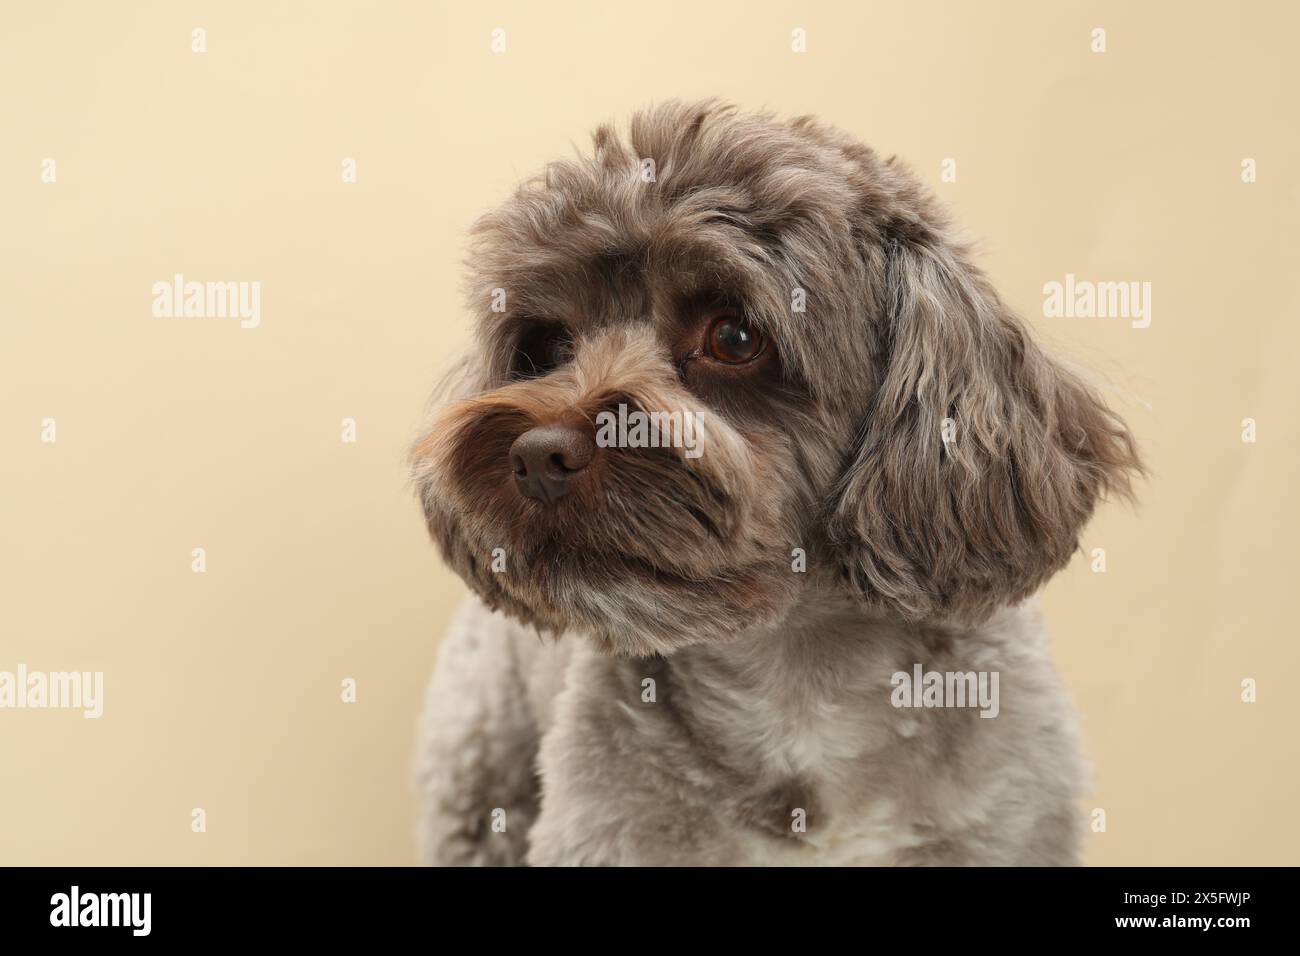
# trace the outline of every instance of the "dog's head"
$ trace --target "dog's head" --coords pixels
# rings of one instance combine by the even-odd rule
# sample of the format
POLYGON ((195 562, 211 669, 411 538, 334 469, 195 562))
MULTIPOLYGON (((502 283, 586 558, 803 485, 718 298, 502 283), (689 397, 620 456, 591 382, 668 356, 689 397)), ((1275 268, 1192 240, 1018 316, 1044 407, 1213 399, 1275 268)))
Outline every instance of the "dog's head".
POLYGON ((934 200, 899 164, 808 118, 785 122, 708 102, 660 106, 635 116, 626 142, 607 126, 596 130, 591 158, 554 163, 475 227, 470 298, 478 320, 478 346, 452 376, 412 458, 428 527, 449 563, 488 603, 542 628, 586 630, 615 653, 648 654, 777 621, 809 587, 846 589, 868 608, 913 620, 971 620, 1028 595, 1066 563, 1100 494, 1125 490, 1138 462, 1131 436, 1088 386, 1044 355, 975 267, 934 200))

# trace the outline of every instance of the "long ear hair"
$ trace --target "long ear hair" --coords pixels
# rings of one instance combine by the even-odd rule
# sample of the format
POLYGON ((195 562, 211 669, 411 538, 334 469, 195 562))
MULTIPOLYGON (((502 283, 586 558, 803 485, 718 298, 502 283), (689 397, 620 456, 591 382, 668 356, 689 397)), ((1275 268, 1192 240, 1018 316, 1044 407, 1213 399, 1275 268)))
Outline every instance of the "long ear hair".
POLYGON ((1130 474, 1142 472, 1132 435, 1089 386, 1045 355, 960 248, 934 232, 922 237, 885 239, 881 383, 861 432, 860 446, 840 481, 829 524, 832 542, 852 586, 867 604, 899 613, 912 620, 941 617, 974 620, 1029 595, 1067 563, 1099 497, 1109 492, 1130 495, 1130 474))

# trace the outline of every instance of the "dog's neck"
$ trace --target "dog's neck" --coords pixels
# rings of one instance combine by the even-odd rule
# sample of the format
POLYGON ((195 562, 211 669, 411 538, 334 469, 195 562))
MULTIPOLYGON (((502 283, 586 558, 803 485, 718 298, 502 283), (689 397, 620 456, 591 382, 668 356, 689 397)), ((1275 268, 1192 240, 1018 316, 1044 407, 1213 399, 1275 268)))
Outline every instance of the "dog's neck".
MULTIPOLYGON (((755 628, 726 643, 689 646, 664 657, 654 668, 659 703, 667 707, 692 740, 708 742, 710 760, 742 775, 759 771, 776 778, 825 781, 851 777, 865 754, 882 749, 900 734, 900 716, 891 703, 891 676, 919 665, 928 670, 968 668, 994 644, 1001 644, 1021 610, 1008 608, 983 625, 964 627, 914 625, 864 611, 847 600, 825 593, 811 594, 778 626, 755 628)), ((646 661, 628 662, 631 669, 646 668, 646 661)))

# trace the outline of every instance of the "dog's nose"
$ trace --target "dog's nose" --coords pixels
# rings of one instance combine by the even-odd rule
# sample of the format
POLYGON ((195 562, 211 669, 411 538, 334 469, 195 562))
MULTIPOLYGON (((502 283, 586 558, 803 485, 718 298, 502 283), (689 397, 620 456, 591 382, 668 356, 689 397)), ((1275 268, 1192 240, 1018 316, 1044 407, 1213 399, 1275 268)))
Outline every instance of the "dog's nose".
POLYGON ((585 432, 573 427, 557 425, 535 427, 519 436, 510 447, 509 458, 517 486, 522 494, 548 503, 557 500, 569 491, 573 479, 588 466, 595 454, 595 442, 585 432))

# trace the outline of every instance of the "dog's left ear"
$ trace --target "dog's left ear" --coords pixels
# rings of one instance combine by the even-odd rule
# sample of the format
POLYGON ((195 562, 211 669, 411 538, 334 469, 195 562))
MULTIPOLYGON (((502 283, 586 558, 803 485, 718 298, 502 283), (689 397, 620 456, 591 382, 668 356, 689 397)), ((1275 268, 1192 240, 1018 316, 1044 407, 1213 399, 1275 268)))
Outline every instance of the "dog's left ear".
POLYGON ((934 618, 979 619, 998 606, 1027 597, 1068 561, 1099 497, 1110 491, 1128 495, 1130 474, 1142 471, 1134 441, 1120 419, 1107 409, 1092 388, 1044 354, 962 250, 932 236, 888 239, 874 250, 876 274, 886 277, 879 304, 879 385, 860 433, 861 443, 840 481, 829 524, 832 544, 851 585, 866 603, 916 620, 934 618))

